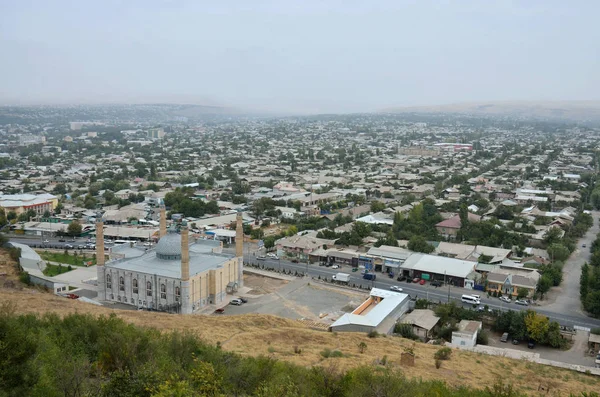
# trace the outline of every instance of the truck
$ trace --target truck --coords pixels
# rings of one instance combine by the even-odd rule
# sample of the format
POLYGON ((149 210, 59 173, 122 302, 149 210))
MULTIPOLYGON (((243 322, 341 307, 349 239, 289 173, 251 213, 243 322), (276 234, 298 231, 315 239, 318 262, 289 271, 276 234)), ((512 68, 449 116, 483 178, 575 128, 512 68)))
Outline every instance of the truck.
POLYGON ((342 273, 338 273, 332 276, 332 278, 336 281, 342 283, 348 283, 350 278, 350 274, 342 273))
POLYGON ((373 273, 366 273, 363 275, 363 279, 369 280, 373 280, 373 282, 376 278, 376 275, 373 273))

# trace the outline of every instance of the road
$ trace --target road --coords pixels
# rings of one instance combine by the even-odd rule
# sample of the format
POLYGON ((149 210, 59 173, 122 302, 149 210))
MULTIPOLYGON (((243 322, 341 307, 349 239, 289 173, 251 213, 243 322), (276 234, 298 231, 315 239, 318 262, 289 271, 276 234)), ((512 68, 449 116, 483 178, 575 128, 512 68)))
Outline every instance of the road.
POLYGON ((591 255, 590 248, 597 235, 600 231, 600 211, 593 211, 592 216, 594 220, 594 224, 588 231, 584 237, 579 240, 578 247, 572 254, 563 267, 563 280, 560 286, 554 289, 549 293, 557 295, 554 302, 545 306, 544 309, 557 313, 576 313, 585 316, 580 300, 580 284, 581 268, 584 263, 590 261, 591 255))
POLYGON ((67 246, 70 245, 78 249, 77 247, 82 246, 83 250, 94 251, 94 249, 89 249, 84 247, 87 242, 88 242, 87 238, 78 238, 66 237, 62 238, 33 236, 22 236, 8 235, 11 242, 23 244, 36 248, 63 249, 67 246), (66 240, 64 241, 58 241, 60 240, 66 240))
POLYGON ((532 309, 565 326, 577 326, 589 328, 600 327, 600 320, 588 317, 578 312, 566 312, 556 311, 547 307, 532 306, 526 307, 510 303, 505 303, 496 298, 487 298, 486 293, 449 286, 433 287, 428 283, 424 285, 403 282, 399 282, 383 273, 377 273, 376 281, 364 280, 359 272, 352 272, 351 266, 342 266, 338 269, 333 269, 316 264, 296 263, 285 260, 277 260, 268 258, 263 260, 258 260, 252 255, 246 254, 244 262, 260 265, 277 270, 297 271, 301 273, 308 273, 312 277, 319 277, 329 279, 338 272, 351 274, 349 284, 360 285, 364 287, 374 287, 388 290, 393 285, 398 286, 413 298, 423 298, 433 301, 439 301, 444 302, 453 301, 466 307, 471 306, 461 302, 461 295, 466 294, 479 294, 481 298, 481 305, 488 305, 489 309, 508 310, 523 310, 532 309))
MULTIPOLYGON (((557 298, 555 303, 545 306, 535 306, 525 307, 510 303, 505 303, 493 298, 488 299, 484 293, 460 288, 446 286, 437 288, 429 285, 421 285, 397 281, 389 278, 383 273, 377 273, 377 278, 374 282, 362 279, 361 273, 353 273, 349 266, 343 266, 339 269, 333 269, 316 264, 296 263, 285 260, 276 260, 272 259, 258 260, 250 253, 245 250, 243 259, 247 263, 253 263, 276 269, 297 271, 301 273, 307 273, 311 276, 331 279, 332 275, 341 272, 351 274, 350 284, 388 289, 393 285, 399 286, 412 297, 424 298, 435 301, 446 302, 450 300, 462 304, 460 299, 462 294, 468 294, 477 293, 481 295, 481 304, 488 305, 491 309, 508 310, 524 310, 530 308, 541 314, 545 315, 565 326, 578 326, 590 328, 600 327, 600 320, 588 317, 582 312, 579 302, 579 281, 580 267, 582 263, 590 258, 589 248, 595 236, 599 230, 598 219, 600 212, 594 212, 594 225, 580 242, 586 244, 586 249, 578 248, 565 266, 565 272, 564 291, 557 298)), ((59 242, 57 238, 49 238, 18 236, 10 236, 11 241, 28 245, 36 245, 43 246, 43 241, 48 240, 47 248, 63 249, 68 242, 59 242)), ((87 239, 76 239, 76 243, 69 243, 75 246, 84 245, 87 239)), ((229 253, 234 253, 234 248, 223 250, 229 253)))

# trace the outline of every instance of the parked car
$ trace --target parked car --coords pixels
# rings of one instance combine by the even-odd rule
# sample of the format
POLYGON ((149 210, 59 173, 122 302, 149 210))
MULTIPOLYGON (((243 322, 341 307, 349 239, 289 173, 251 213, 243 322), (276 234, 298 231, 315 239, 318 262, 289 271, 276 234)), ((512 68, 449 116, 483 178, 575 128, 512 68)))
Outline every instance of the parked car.
POLYGON ((403 290, 403 289, 397 286, 392 286, 391 285, 390 290, 398 292, 402 292, 403 290))
POLYGON ((401 275, 397 277, 397 281, 405 281, 407 279, 406 276, 401 275))
MULTIPOLYGON (((484 305, 481 305, 477 307, 477 311, 482 312, 484 312, 486 310, 484 305)), ((494 311, 492 309, 488 307, 487 311, 491 313, 492 312, 494 311)))
POLYGON ((238 305, 238 306, 243 304, 243 301, 242 300, 238 298, 235 298, 231 300, 229 304, 232 305, 238 305))
POLYGON ((217 314, 223 314, 225 310, 224 308, 219 308, 217 309, 216 309, 214 313, 217 314))
POLYGON ((531 340, 528 343, 528 347, 529 349, 533 349, 535 346, 535 342, 531 340))
POLYGON ((586 248, 586 244, 585 243, 581 245, 583 246, 581 247, 586 248))
POLYGON ((292 259, 291 262, 294 263, 298 263, 298 260, 296 259, 292 259))
POLYGON ((324 262, 320 262, 319 265, 320 266, 325 266, 325 263, 324 262))
POLYGON ((505 342, 505 344, 508 340, 509 335, 508 332, 507 332, 503 333, 503 334, 500 339, 501 342, 505 342))
POLYGON ((426 280, 422 279, 419 281, 420 286, 421 285, 425 285, 426 284, 426 280))
POLYGON ((74 247, 73 245, 69 244, 65 244, 64 247, 66 249, 73 249, 74 247))
POLYGON ((501 296, 499 299, 504 302, 509 303, 513 302, 511 300, 511 299, 505 296, 501 296))
POLYGON ((413 279, 412 282, 414 283, 418 283, 420 280, 421 279, 417 277, 413 279))
POLYGON ((63 239, 59 239, 58 242, 64 242, 67 240, 63 239))
POLYGON ((243 297, 238 298, 244 303, 247 303, 248 301, 248 299, 243 297))
POLYGON ((518 339, 513 339, 512 342, 513 345, 518 345, 520 343, 518 339))
POLYGON ((341 267, 338 265, 334 265, 333 264, 332 269, 338 269, 341 267))
POLYGON ((516 299, 515 304, 526 306, 528 306, 529 305, 527 301, 523 299, 519 299, 521 300, 517 300, 516 299))
POLYGON ((430 282, 430 285, 436 287, 440 287, 442 286, 442 282, 437 280, 434 280, 430 282))
POLYGON ((259 260, 264 260, 267 258, 264 256, 257 256, 256 259, 259 260))

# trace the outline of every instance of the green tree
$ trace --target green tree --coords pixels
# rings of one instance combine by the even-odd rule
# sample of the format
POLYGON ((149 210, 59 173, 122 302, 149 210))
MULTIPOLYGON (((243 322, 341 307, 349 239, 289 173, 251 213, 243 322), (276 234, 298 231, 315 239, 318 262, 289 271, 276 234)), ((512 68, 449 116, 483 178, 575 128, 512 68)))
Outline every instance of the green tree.
POLYGON ((584 302, 589 290, 589 279, 590 281, 589 275, 590 269, 588 264, 584 263, 583 267, 582 265, 582 270, 580 278, 580 297, 582 301, 583 302, 584 302))
POLYGON ((548 252, 553 261, 564 261, 569 258, 570 252, 567 247, 566 248, 563 244, 557 243, 552 243, 547 249, 548 252))
POLYGON ((537 291, 540 293, 542 298, 550 289, 553 283, 550 277, 545 275, 542 275, 539 280, 537 286, 537 291))
POLYGON ((545 244, 549 246, 551 245, 559 242, 562 234, 562 230, 560 228, 556 227, 550 227, 546 232, 543 237, 543 240, 545 244))
POLYGON ((67 234, 73 237, 78 236, 80 235, 82 231, 82 227, 80 223, 76 221, 73 221, 68 225, 67 230, 67 234))
POLYGON ((412 251, 416 252, 429 253, 433 252, 435 248, 431 245, 427 243, 427 242, 423 237, 419 236, 412 236, 407 244, 407 248, 412 251))
POLYGON ((290 237, 296 235, 298 232, 298 230, 296 226, 292 225, 293 226, 290 226, 286 232, 286 235, 290 237))
POLYGON ((517 291, 518 292, 517 299, 522 299, 526 298, 529 294, 529 290, 526 288, 519 287, 517 291))
POLYGON ((370 207, 371 212, 375 213, 378 212, 385 210, 386 206, 385 204, 379 201, 372 201, 370 207))

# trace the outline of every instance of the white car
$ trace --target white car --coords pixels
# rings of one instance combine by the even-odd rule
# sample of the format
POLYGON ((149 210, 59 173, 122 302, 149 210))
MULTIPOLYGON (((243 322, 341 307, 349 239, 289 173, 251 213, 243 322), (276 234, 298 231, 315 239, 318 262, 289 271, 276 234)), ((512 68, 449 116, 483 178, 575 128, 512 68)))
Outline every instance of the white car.
POLYGON ((402 292, 403 290, 403 289, 397 286, 392 286, 391 285, 390 290, 397 292, 402 292))
POLYGON ((332 269, 338 269, 341 267, 338 265, 334 265, 333 264, 332 269))
POLYGON ((504 302, 509 303, 513 302, 511 300, 511 299, 505 296, 501 296, 499 299, 504 302))
POLYGON ((256 259, 259 260, 264 260, 267 258, 264 256, 257 256, 256 259))
POLYGON ((529 305, 527 301, 523 299, 519 300, 517 300, 516 299, 515 304, 526 306, 528 306, 529 305))

